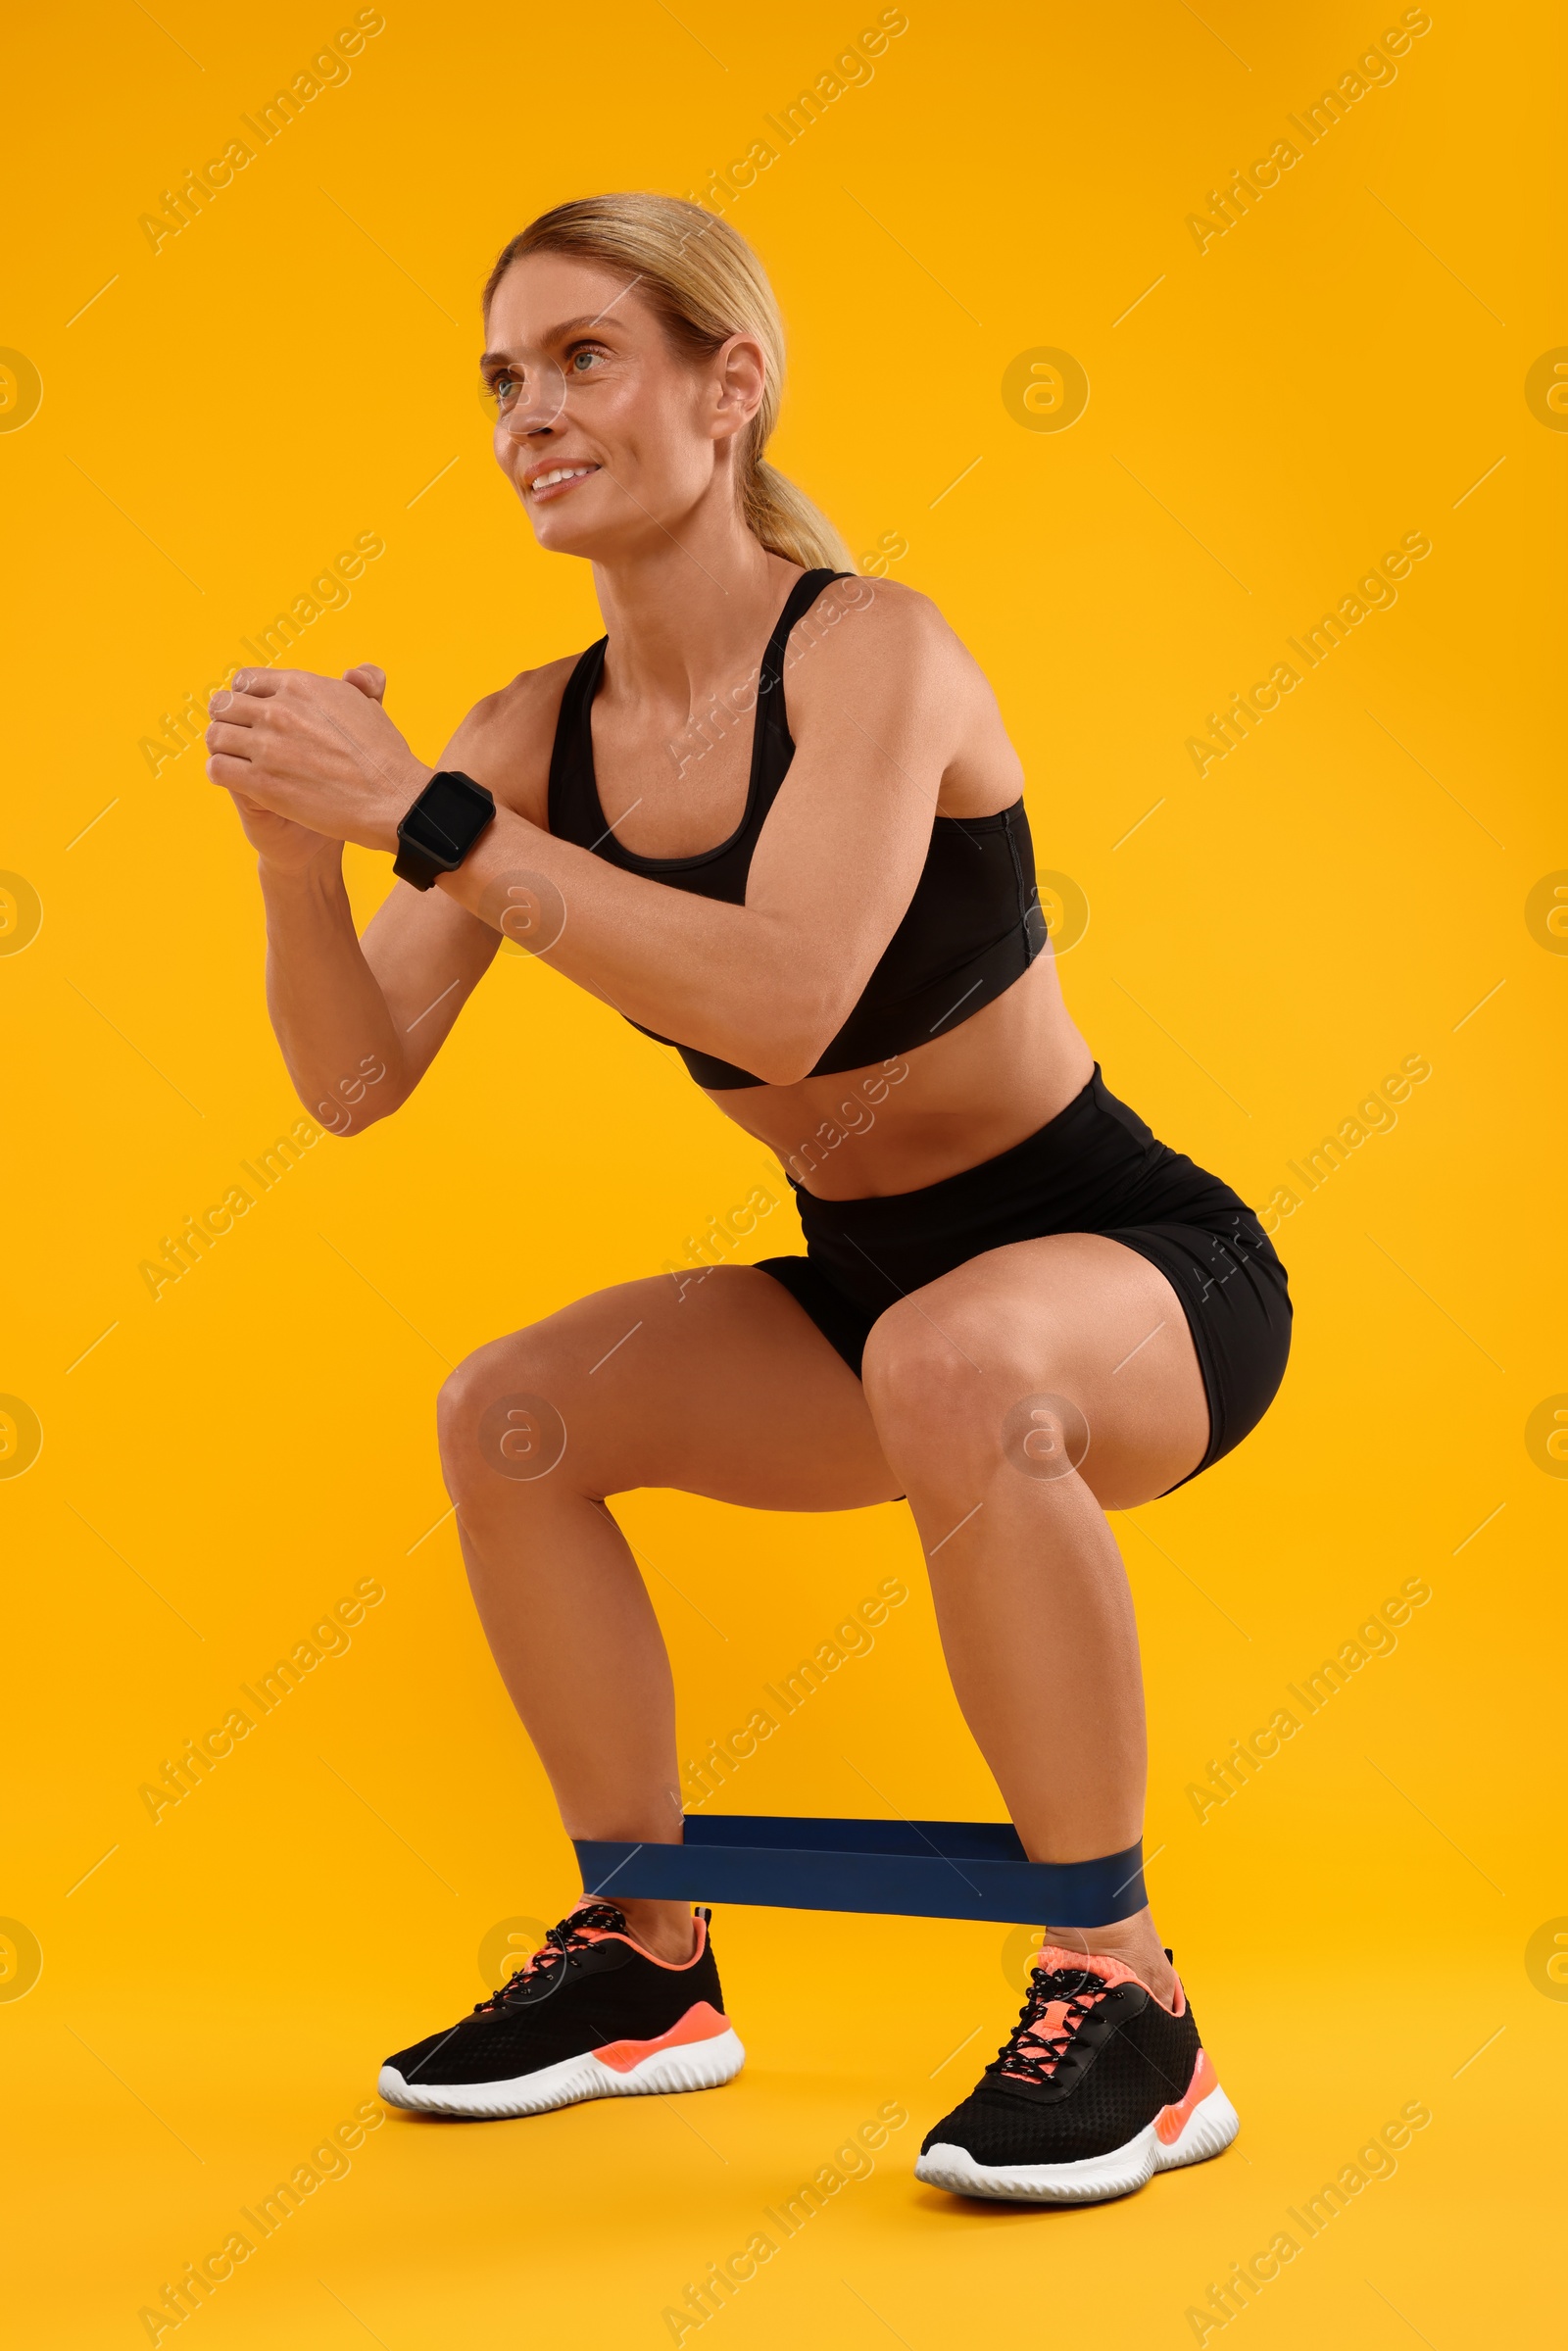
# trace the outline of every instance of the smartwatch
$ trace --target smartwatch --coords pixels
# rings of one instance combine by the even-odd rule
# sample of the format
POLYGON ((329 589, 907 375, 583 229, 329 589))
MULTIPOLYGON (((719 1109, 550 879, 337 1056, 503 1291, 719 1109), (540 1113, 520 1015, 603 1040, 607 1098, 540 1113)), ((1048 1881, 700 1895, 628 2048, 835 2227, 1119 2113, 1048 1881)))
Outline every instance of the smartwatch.
POLYGON ((492 793, 460 771, 438 771, 431 777, 397 828, 398 850, 393 868, 395 875, 421 890, 429 890, 441 874, 457 870, 496 814, 492 793))

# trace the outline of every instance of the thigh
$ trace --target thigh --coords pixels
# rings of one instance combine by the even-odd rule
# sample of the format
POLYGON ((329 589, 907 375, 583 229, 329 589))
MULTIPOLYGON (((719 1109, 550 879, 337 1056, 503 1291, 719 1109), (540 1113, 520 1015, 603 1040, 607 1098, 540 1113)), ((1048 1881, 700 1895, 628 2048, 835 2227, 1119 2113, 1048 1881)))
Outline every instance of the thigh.
MULTIPOLYGON (((592 1295, 469 1355, 442 1392, 442 1446, 451 1473, 472 1475, 481 1452, 483 1413, 505 1396, 539 1399, 559 1414, 564 1429, 564 1483, 598 1499, 640 1487, 673 1488, 755 1508, 836 1511, 899 1497, 901 1491, 884 1457, 859 1381, 779 1282, 754 1268, 729 1266, 678 1284, 666 1275, 619 1285, 592 1295)), ((540 1479, 540 1499, 555 1481, 540 1479)))
POLYGON ((1062 1234, 1013 1244, 981 1254, 907 1297, 879 1319, 867 1344, 863 1377, 869 1407, 898 1468, 944 1445, 983 1455, 1018 1446, 1029 1434, 1031 1398, 1064 1397, 1082 1419, 1067 1419, 1064 1435, 1074 1467, 1104 1509, 1127 1508, 1165 1492, 1196 1470, 1209 1443, 1209 1413, 1203 1377, 1181 1300, 1162 1271, 1135 1250, 1102 1235, 1062 1234))

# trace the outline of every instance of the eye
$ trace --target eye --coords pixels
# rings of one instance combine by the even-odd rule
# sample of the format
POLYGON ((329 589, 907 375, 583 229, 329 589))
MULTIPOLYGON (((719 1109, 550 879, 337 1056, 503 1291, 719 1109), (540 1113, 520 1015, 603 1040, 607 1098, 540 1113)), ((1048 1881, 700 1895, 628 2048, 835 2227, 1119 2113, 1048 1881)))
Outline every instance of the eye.
POLYGON ((590 371, 595 363, 605 356, 601 349, 581 348, 572 353, 569 363, 570 371, 577 374, 583 374, 590 371))

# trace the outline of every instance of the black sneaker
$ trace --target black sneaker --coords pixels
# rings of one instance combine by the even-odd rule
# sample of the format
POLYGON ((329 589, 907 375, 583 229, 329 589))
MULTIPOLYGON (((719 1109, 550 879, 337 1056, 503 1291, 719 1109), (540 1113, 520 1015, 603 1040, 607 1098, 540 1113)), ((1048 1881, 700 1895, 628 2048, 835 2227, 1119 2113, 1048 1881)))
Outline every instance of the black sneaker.
POLYGON ((454 2027, 395 2054, 381 2069, 377 2091, 387 2103, 426 2112, 472 2117, 520 2117, 598 2097, 705 2088, 727 2082, 740 2071, 746 2052, 723 2012, 721 1988, 708 1934, 709 1912, 697 1911, 697 1952, 683 1966, 661 1962, 634 1940, 622 1912, 611 1902, 586 1900, 549 1934, 546 1941, 501 1990, 454 2027))
POLYGON ((1163 2006, 1127 1965, 1117 1959, 1048 1945, 1040 1952, 1019 2024, 971 2095, 926 2136, 915 2168, 918 2179, 956 2194, 1044 2203, 1076 2203, 1120 2197, 1144 2185, 1155 2172, 1200 2162, 1219 2154, 1238 2135, 1238 2116, 1220 2086, 1179 1984, 1174 2011, 1163 2006))

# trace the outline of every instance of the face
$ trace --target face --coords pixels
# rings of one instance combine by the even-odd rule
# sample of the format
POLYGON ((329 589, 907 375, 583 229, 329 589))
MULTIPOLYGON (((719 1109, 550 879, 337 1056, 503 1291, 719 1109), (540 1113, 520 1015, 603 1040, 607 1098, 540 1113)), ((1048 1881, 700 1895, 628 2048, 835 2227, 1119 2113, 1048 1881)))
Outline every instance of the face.
POLYGON ((496 457, 521 499, 541 547, 603 562, 668 545, 707 501, 735 505, 731 463, 763 390, 763 356, 755 338, 737 334, 709 360, 678 352, 629 275, 565 256, 534 255, 513 265, 492 298, 482 370, 496 407, 496 457))

